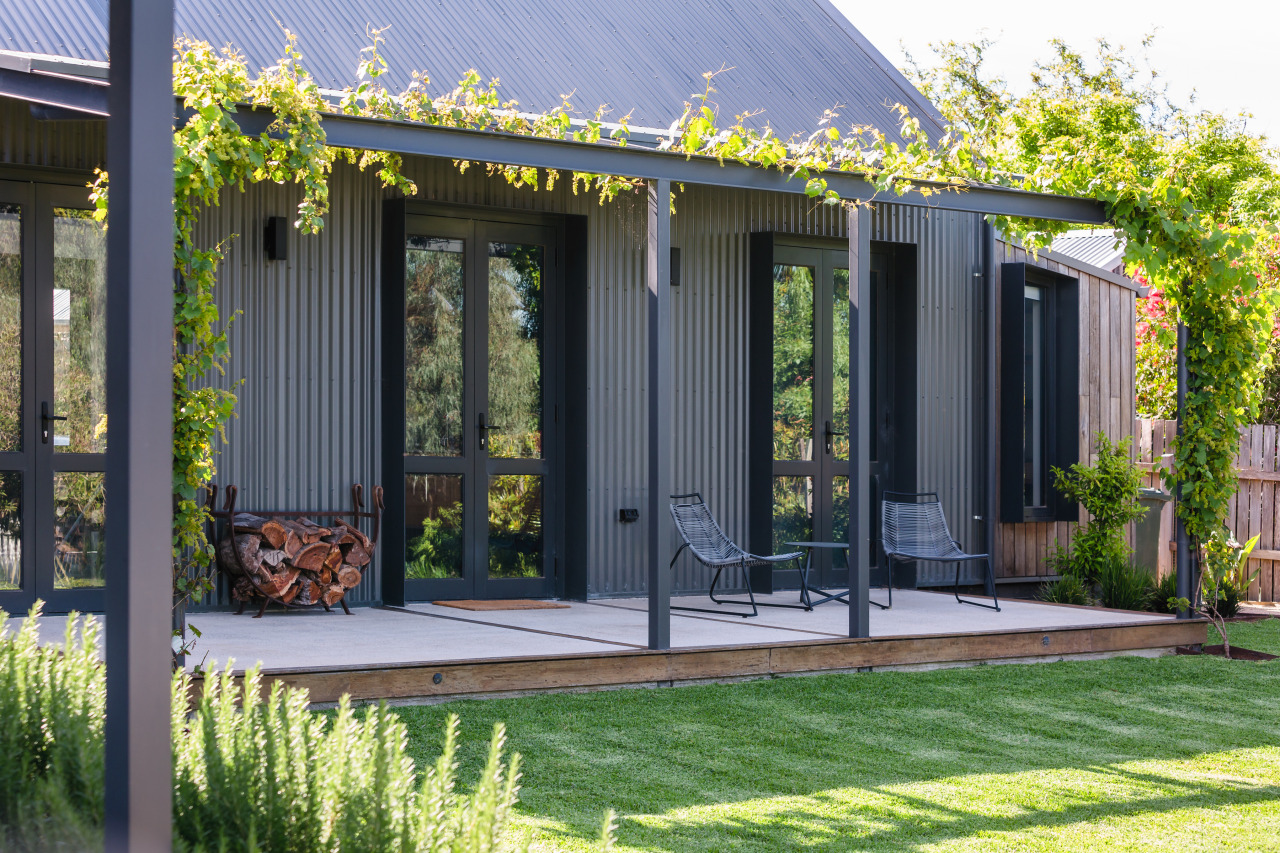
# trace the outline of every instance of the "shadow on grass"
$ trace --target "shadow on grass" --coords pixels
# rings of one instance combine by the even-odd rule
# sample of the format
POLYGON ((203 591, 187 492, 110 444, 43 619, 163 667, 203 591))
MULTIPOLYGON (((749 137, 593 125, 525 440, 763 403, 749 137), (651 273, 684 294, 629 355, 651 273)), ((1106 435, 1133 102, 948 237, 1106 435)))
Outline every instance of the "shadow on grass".
POLYGON ((987 832, 1009 832, 1189 807, 1257 802, 1280 794, 1268 777, 1265 787, 1190 781, 1154 772, 1145 775, 1116 765, 1141 761, 1184 761, 1206 753, 1280 745, 1280 664, 1250 664, 1186 657, 987 667, 929 672, 815 676, 728 685, 545 696, 398 709, 409 725, 417 760, 434 759, 443 720, 451 710, 461 714, 469 750, 462 755, 464 778, 476 778, 488 733, 495 721, 507 722, 513 748, 523 754, 525 774, 520 811, 538 825, 540 838, 575 846, 595 837, 603 810, 612 806, 623 816, 619 839, 626 845, 659 850, 770 849, 897 849, 987 832), (1128 795, 1072 801, 1082 789, 1064 790, 1065 800, 1042 807, 1020 807, 1017 788, 994 797, 1001 802, 954 807, 902 790, 977 775, 1014 775, 1030 771, 1102 775, 1121 780, 1128 795))

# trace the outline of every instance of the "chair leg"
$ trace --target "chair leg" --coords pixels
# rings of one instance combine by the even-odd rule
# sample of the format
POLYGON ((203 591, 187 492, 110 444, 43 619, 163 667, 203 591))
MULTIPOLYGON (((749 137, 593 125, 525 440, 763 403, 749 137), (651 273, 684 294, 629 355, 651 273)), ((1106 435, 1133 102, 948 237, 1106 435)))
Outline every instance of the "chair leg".
MULTIPOLYGON (((748 594, 751 598, 752 612, 748 613, 735 613, 731 611, 715 610, 707 608, 702 608, 678 606, 671 606, 669 610, 676 611, 707 613, 718 615, 739 615, 746 619, 757 615, 758 611, 752 594, 748 574, 747 579, 748 594)), ((747 602, 716 598, 714 592, 723 571, 723 567, 716 570, 709 592, 709 597, 714 604, 745 605, 747 602)))
POLYGON ((999 611, 1001 609, 996 598, 994 583, 994 577, 989 557, 983 559, 986 569, 986 587, 993 600, 993 604, 986 604, 966 599, 962 599, 959 594, 961 561, 956 561, 956 576, 954 594, 958 603, 999 611))

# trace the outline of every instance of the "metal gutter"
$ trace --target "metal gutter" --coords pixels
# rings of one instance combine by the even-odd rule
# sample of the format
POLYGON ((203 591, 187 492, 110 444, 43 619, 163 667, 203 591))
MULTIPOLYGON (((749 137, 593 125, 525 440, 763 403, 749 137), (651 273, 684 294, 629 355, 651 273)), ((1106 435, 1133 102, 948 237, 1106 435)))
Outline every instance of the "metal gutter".
MULTIPOLYGON (((433 126, 410 122, 323 113, 322 121, 330 146, 570 171, 581 171, 684 183, 802 194, 806 184, 782 172, 708 157, 694 157, 633 146, 627 147, 433 126)), ((1106 223, 1105 206, 1099 201, 981 185, 961 186, 931 183, 923 185, 937 193, 927 196, 917 192, 883 197, 869 180, 846 172, 826 172, 821 175, 843 200, 880 200, 935 209, 1094 224, 1106 223)), ((108 115, 106 85, 79 78, 0 68, 0 95, 100 116, 108 115)), ((235 116, 245 135, 265 133, 276 117, 268 112, 245 108, 235 116)))

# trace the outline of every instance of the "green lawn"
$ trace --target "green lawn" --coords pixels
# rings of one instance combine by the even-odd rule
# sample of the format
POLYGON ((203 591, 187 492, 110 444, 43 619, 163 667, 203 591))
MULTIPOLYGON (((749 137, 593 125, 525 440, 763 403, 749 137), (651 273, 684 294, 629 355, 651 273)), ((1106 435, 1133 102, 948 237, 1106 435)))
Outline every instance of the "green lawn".
MULTIPOLYGON (((1280 661, 1260 665, 1199 656, 979 667, 928 672, 812 676, 737 684, 461 702, 399 710, 410 727, 416 759, 434 758, 443 719, 451 710, 461 714, 464 728, 463 779, 474 779, 490 729, 498 720, 507 722, 513 747, 524 756, 523 822, 533 832, 537 849, 590 850, 606 807, 618 810, 620 849, 677 851, 1028 850, 1280 850, 1280 661)), ((1232 640, 1242 646, 1280 654, 1280 619, 1233 626, 1232 640)))

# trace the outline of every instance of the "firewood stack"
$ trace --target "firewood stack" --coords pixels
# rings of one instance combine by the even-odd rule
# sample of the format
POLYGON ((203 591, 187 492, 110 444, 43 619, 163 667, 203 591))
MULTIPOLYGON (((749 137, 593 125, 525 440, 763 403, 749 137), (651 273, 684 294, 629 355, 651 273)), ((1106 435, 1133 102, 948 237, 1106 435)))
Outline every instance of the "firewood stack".
POLYGON ((241 602, 263 597, 289 605, 323 605, 327 607, 342 601, 347 591, 360 583, 363 569, 371 561, 372 543, 360 530, 343 520, 335 518, 332 527, 322 526, 307 518, 266 518, 246 513, 236 513, 233 520, 235 535, 233 543, 230 525, 219 544, 219 562, 232 578, 232 598, 241 602))

